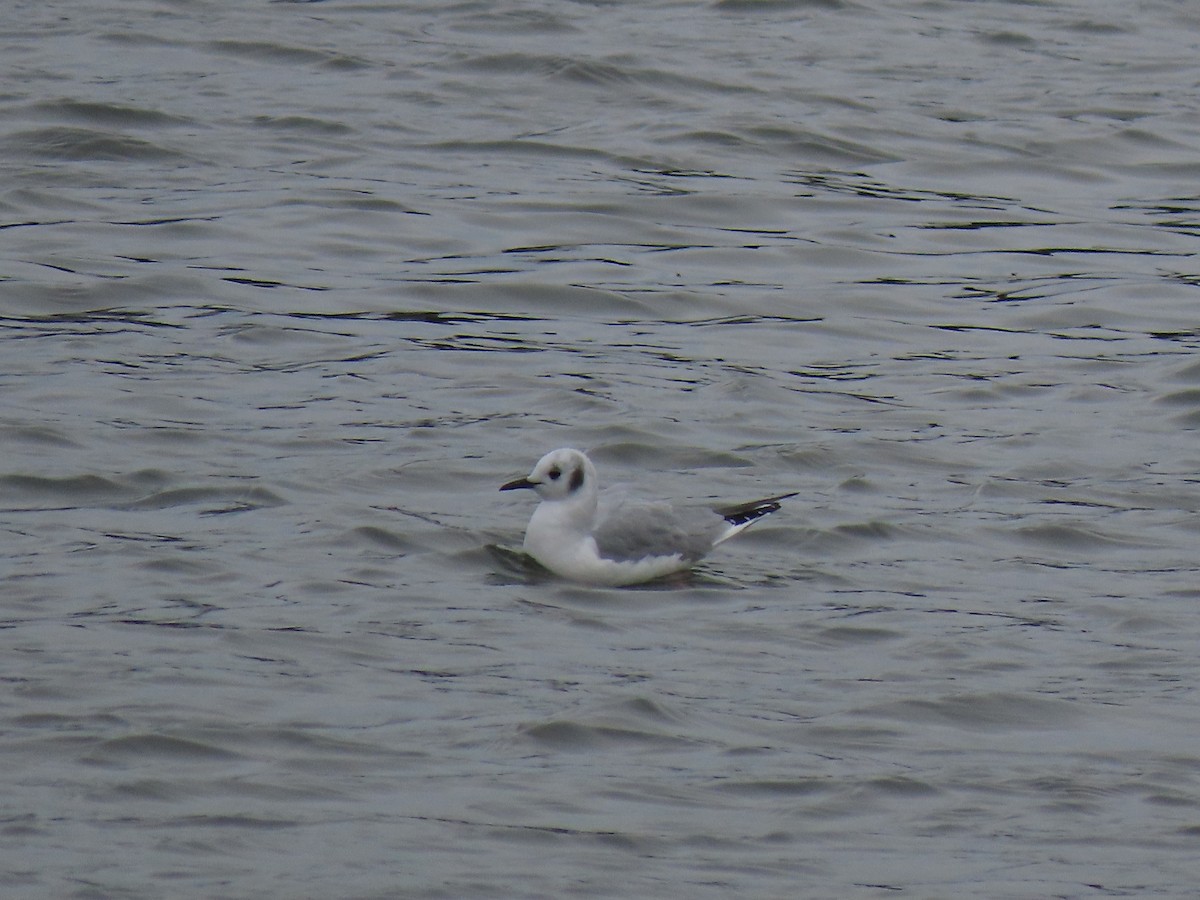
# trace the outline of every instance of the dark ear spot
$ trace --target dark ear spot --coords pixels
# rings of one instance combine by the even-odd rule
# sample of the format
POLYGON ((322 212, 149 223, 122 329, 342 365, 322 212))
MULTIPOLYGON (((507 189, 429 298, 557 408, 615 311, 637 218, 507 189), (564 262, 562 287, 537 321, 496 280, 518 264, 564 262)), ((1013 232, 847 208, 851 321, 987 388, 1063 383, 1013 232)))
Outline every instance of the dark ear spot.
POLYGON ((573 492, 579 489, 583 484, 585 477, 584 469, 580 466, 572 470, 569 483, 569 489, 573 492))

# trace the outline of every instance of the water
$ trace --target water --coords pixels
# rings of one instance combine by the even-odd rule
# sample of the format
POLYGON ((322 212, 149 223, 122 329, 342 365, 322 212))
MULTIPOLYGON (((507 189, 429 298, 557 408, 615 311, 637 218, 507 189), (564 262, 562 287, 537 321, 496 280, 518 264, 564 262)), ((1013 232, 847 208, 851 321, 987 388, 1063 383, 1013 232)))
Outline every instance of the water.
POLYGON ((1197 11, 1170 2, 847 2, 75 4, 24 5, 1 26, 0 228, 0 573, 3 703, 0 883, 5 897, 988 897, 1192 896, 1200 870, 1198 483, 1199 476, 1197 11), (802 497, 710 558, 689 582, 626 591, 575 587, 529 573, 513 557, 531 502, 495 490, 558 445, 587 447, 607 480, 633 480, 664 496, 729 502, 795 489, 802 497))

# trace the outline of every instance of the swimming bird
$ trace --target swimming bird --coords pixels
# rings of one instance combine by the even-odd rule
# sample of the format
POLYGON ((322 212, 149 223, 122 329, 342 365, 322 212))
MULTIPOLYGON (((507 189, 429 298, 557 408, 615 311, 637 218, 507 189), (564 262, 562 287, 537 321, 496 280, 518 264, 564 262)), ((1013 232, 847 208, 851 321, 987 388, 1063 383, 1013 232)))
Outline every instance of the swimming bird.
POLYGON ((654 502, 622 492, 608 491, 600 493, 595 466, 585 454, 577 449, 563 448, 546 453, 527 476, 503 484, 499 490, 533 489, 541 499, 526 528, 523 550, 547 569, 568 580, 599 585, 620 586, 644 582, 690 568, 713 549, 763 517, 780 509, 780 501, 797 495, 793 492, 727 507, 679 507, 663 502, 654 502))

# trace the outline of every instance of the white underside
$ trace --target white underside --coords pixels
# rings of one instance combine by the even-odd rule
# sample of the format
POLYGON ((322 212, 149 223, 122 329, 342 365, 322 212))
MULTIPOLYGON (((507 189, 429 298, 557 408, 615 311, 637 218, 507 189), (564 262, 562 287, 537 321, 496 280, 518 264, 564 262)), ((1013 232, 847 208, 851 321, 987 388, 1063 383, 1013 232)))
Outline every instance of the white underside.
POLYGON ((646 557, 637 561, 603 559, 598 553, 595 540, 589 536, 579 536, 572 540, 559 532, 552 533, 553 539, 540 539, 532 524, 525 538, 524 549, 543 566, 563 578, 584 583, 611 586, 621 586, 644 582, 690 568, 691 563, 685 561, 681 555, 646 557))

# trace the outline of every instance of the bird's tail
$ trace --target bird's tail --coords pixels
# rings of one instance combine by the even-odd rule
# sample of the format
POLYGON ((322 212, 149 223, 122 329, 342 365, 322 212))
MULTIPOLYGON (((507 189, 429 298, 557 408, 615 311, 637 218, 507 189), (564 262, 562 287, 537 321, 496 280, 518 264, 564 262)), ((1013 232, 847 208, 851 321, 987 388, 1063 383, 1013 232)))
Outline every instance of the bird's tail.
POLYGON ((731 527, 718 541, 728 539, 759 519, 780 509, 781 501, 798 495, 797 491, 725 507, 719 507, 714 510, 725 519, 731 527))

